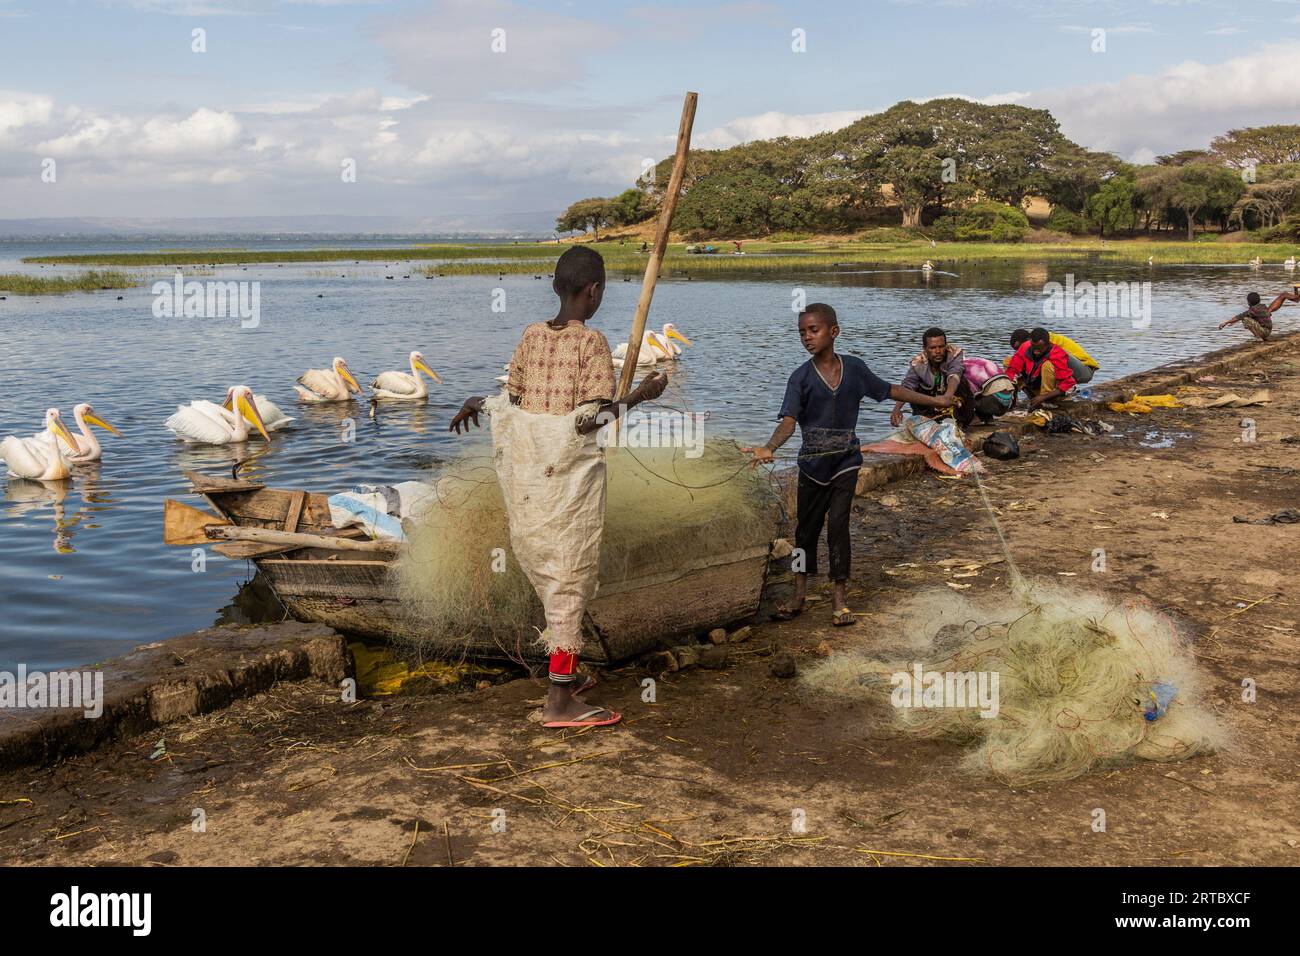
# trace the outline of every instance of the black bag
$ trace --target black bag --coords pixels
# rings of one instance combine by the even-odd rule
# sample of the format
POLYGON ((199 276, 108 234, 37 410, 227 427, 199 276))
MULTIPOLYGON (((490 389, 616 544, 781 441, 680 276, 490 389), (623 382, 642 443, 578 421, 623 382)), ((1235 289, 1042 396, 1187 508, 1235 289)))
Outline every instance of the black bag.
POLYGON ((1020 457, 1020 451, 1016 438, 1006 431, 995 431, 984 442, 982 450, 987 456, 1000 460, 1012 460, 1020 457))

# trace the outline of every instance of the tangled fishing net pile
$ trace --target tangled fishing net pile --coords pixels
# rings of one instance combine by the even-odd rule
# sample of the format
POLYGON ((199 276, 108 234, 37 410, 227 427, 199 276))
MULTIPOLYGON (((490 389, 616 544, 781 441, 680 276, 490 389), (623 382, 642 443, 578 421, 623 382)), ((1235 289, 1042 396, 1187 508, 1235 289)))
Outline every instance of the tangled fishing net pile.
POLYGON ((1162 761, 1177 760, 1222 747, 1224 735, 1202 704, 1199 673, 1187 647, 1171 623, 1138 604, 1117 605, 1099 596, 1039 585, 1022 587, 998 604, 979 605, 951 595, 922 596, 902 609, 905 631, 921 636, 887 656, 834 655, 808 672, 804 680, 814 692, 876 701, 893 712, 896 726, 910 735, 942 738, 968 747, 963 766, 1016 787, 1071 779, 1095 770, 1139 759, 1162 761), (894 706, 897 674, 913 674, 918 661, 926 672, 955 673, 983 672, 998 674, 997 715, 983 718, 977 708, 894 706))
MULTIPOLYGON (((764 473, 748 468, 748 458, 730 441, 707 441, 698 457, 688 457, 687 448, 608 448, 606 453, 607 479, 606 516, 600 554, 599 585, 606 590, 626 581, 663 580, 665 604, 672 602, 671 583, 694 558, 768 546, 775 535, 778 512, 775 495, 764 473)), ((399 593, 407 612, 418 620, 422 638, 412 642, 425 652, 444 650, 472 633, 510 649, 530 644, 544 623, 540 602, 512 554, 502 492, 489 460, 458 462, 443 469, 434 482, 437 494, 409 521, 408 542, 394 568, 399 593)))

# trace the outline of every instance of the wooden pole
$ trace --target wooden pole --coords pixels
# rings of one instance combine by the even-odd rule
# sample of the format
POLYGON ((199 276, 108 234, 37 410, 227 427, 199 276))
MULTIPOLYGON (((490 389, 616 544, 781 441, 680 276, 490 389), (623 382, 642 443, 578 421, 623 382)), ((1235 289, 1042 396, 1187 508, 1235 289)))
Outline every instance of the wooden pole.
POLYGON ((389 554, 396 554, 402 549, 398 541, 382 540, 360 540, 298 532, 291 533, 278 530, 229 525, 208 525, 203 529, 208 539, 247 541, 290 547, 307 547, 389 554))
POLYGON ((616 393, 616 399, 622 399, 631 389, 646 323, 656 283, 665 253, 673 217, 685 171, 698 95, 693 92, 687 92, 683 106, 673 167, 657 225, 655 241, 646 269, 630 336, 628 340, 621 374, 616 393))

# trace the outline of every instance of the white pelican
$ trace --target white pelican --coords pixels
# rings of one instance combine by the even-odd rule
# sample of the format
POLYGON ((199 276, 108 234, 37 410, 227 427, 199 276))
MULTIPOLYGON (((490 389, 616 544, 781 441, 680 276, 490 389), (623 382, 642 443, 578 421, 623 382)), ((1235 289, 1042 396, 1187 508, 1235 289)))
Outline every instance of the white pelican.
POLYGON ((418 351, 412 351, 409 356, 410 372, 388 371, 379 374, 370 386, 375 398, 405 400, 425 400, 428 396, 427 385, 421 377, 420 372, 427 374, 433 381, 441 383, 439 376, 425 363, 423 355, 418 351))
POLYGON ((0 444, 0 459, 4 460, 11 476, 46 481, 66 480, 71 474, 69 462, 63 455, 57 443, 61 438, 76 455, 82 452, 77 441, 64 425, 57 408, 49 408, 45 414, 45 431, 30 438, 7 437, 0 444))
MULTIPOLYGON (((264 395, 253 395, 253 402, 261 419, 267 431, 276 431, 285 427, 296 419, 287 415, 272 401, 264 395)), ((233 412, 233 394, 236 388, 232 387, 228 390, 222 406, 228 412, 233 412)))
POLYGON ((310 369, 297 380, 299 384, 295 386, 301 401, 315 403, 351 401, 351 393, 361 394, 361 389, 342 357, 334 357, 330 370, 310 369))
POLYGON ((678 331, 673 323, 665 323, 658 338, 661 344, 665 346, 670 360, 676 360, 682 353, 682 349, 673 342, 674 339, 688 346, 692 346, 692 342, 678 331))
POLYGON ((1294 270, 1297 264, 1296 257, 1293 255, 1283 262, 1283 267, 1289 270, 1294 270))
MULTIPOLYGON (((654 331, 646 330, 643 334, 642 344, 637 357, 637 366, 651 366, 658 362, 667 360, 672 356, 668 346, 662 343, 654 331)), ((617 347, 612 354, 613 363, 615 368, 622 369, 628 346, 625 341, 617 347)))
POLYGON ((1262 260, 1258 255, 1249 261, 1249 266, 1253 269, 1259 269, 1262 265, 1262 260))
POLYGON ((187 406, 179 406, 177 412, 166 421, 165 426, 183 440, 192 443, 219 445, 245 442, 248 437, 248 425, 252 423, 268 441, 269 435, 253 401, 252 390, 246 386, 236 386, 233 390, 233 403, 237 411, 229 411, 217 404, 204 400, 195 400, 187 406))
POLYGON ((921 268, 923 272, 928 272, 933 271, 935 267, 931 261, 927 259, 924 263, 921 268))
MULTIPOLYGON (((102 428, 120 437, 120 431, 112 425, 97 416, 90 403, 80 403, 74 407, 74 417, 79 430, 79 450, 74 452, 69 448, 61 451, 71 463, 85 463, 99 461, 103 455, 99 442, 87 426, 92 425, 102 428)), ((48 428, 33 437, 42 441, 46 440, 49 432, 48 428)))

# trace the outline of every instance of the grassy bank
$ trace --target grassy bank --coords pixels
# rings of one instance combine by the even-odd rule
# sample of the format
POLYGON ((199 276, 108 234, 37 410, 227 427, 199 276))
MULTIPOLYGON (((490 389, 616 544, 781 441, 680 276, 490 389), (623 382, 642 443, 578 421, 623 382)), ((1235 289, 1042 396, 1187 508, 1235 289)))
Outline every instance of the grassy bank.
MULTIPOLYGON (((928 258, 941 268, 972 262, 1007 260, 1089 260, 1120 264, 1217 264, 1245 266, 1256 255, 1269 265, 1278 265, 1300 246, 1254 243, 1079 239, 1065 242, 1021 243, 977 243, 943 242, 932 245, 925 240, 873 242, 846 238, 777 242, 745 242, 745 255, 734 255, 725 250, 709 255, 686 254, 684 244, 671 243, 665 258, 665 274, 702 277, 824 271, 844 266, 919 265, 928 258)), ((523 243, 504 245, 434 245, 381 249, 183 251, 34 257, 27 262, 137 266, 166 266, 338 261, 369 262, 430 261, 421 271, 433 275, 548 274, 561 248, 554 243, 523 243)), ((646 261, 637 243, 595 242, 611 272, 621 276, 642 275, 646 261)))
POLYGON ((0 275, 0 291, 18 295, 34 295, 130 288, 137 284, 136 280, 126 273, 119 271, 88 271, 76 275, 64 276, 44 276, 14 273, 0 275))

